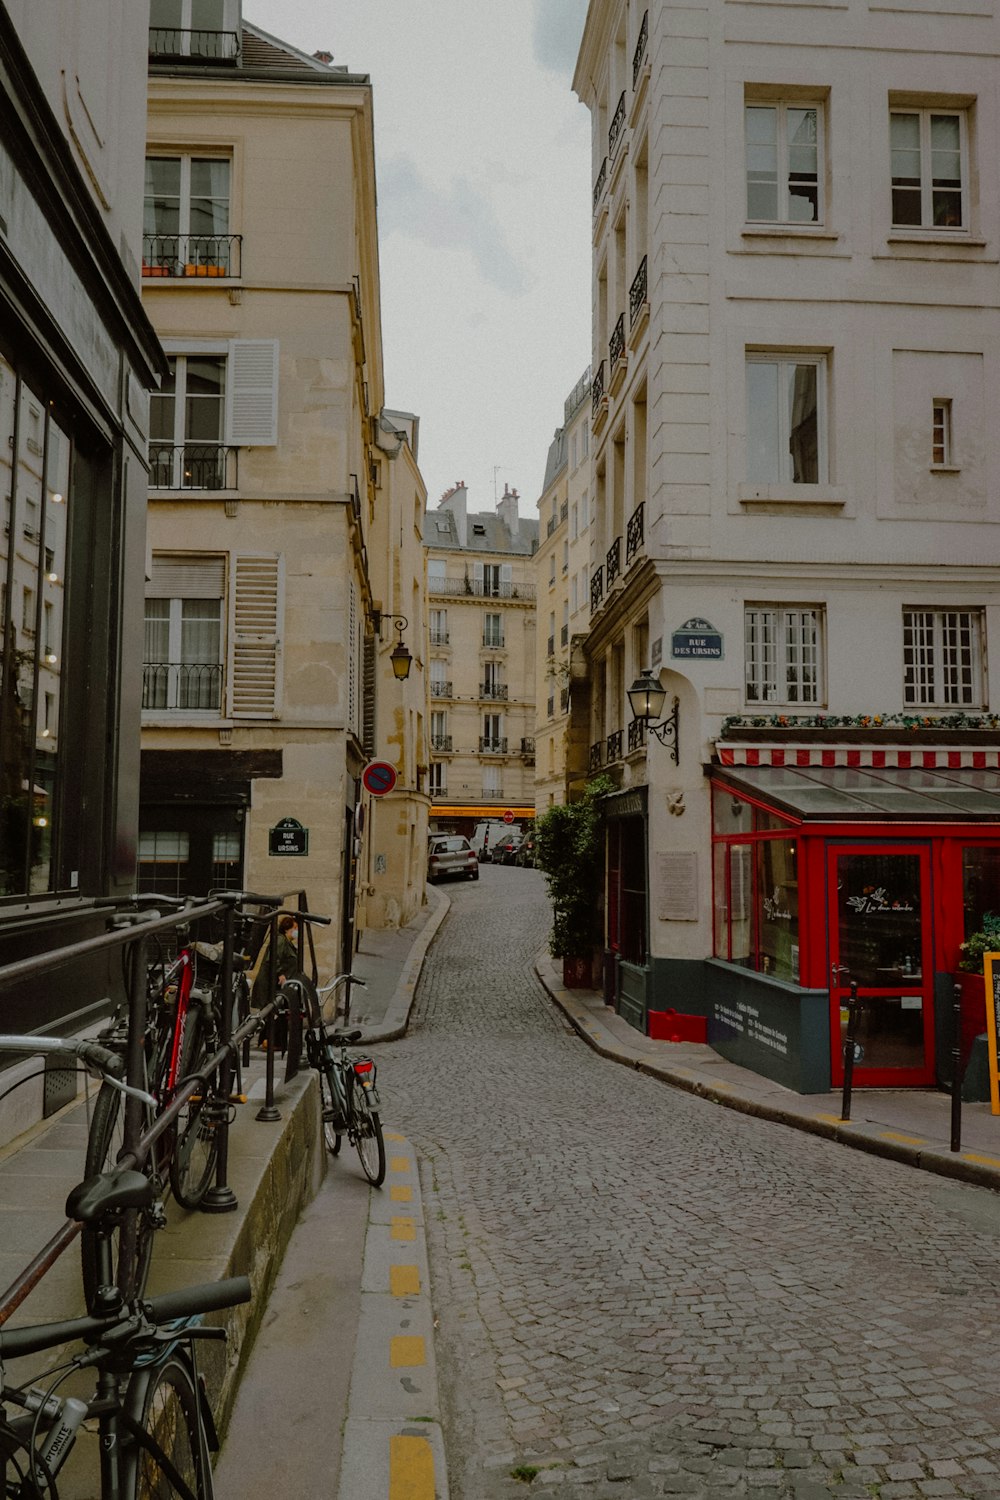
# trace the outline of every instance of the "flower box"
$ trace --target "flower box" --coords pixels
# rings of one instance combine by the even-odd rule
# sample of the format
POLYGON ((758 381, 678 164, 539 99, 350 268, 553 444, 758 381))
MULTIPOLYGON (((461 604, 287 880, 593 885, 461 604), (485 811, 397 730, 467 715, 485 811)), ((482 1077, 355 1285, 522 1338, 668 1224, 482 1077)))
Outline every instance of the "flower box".
POLYGON ((227 269, 221 265, 209 263, 196 264, 192 263, 186 263, 184 269, 184 277, 196 277, 200 278, 211 277, 222 277, 227 275, 227 269))

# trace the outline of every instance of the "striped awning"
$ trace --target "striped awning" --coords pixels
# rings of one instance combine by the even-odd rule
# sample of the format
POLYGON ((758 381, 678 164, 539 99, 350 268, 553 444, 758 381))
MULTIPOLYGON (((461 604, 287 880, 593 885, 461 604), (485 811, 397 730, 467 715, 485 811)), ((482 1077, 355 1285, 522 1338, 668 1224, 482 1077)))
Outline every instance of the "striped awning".
POLYGON ((721 766, 842 767, 881 769, 1000 769, 1000 747, 958 748, 951 746, 928 747, 844 744, 788 744, 783 746, 742 743, 733 741, 715 743, 717 763, 721 766))

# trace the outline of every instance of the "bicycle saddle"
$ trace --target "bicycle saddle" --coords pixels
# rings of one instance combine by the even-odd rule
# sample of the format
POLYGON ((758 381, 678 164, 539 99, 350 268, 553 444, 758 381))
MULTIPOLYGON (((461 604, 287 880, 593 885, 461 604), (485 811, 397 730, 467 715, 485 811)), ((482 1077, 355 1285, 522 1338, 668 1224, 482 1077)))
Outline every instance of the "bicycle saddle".
POLYGON ((68 1196, 65 1210, 67 1217, 87 1225, 95 1223, 107 1212, 132 1208, 148 1207, 154 1200, 154 1185, 150 1178, 135 1170, 124 1170, 95 1175, 76 1186, 68 1196))
POLYGON ((362 1029, 353 1029, 348 1031, 342 1030, 333 1030, 331 1039, 335 1045, 350 1045, 360 1040, 363 1034, 362 1029))

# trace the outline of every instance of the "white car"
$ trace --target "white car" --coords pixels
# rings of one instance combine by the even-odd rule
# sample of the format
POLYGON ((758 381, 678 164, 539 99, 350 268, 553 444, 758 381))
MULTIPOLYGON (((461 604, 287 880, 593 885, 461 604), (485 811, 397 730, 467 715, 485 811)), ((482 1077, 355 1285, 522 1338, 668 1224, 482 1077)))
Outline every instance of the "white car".
POLYGON ((463 877, 475 880, 479 880, 479 863, 476 854, 467 838, 459 835, 449 835, 433 838, 429 844, 427 880, 430 884, 449 876, 463 877))

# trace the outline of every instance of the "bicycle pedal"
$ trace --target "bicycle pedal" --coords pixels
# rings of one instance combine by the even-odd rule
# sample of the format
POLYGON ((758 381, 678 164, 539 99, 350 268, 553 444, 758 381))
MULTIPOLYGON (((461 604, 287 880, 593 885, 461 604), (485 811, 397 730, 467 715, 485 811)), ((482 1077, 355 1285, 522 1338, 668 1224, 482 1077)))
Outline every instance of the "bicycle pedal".
POLYGON ((229 1104, 246 1104, 248 1096, 243 1093, 239 1094, 231 1094, 229 1097, 229 1104))

